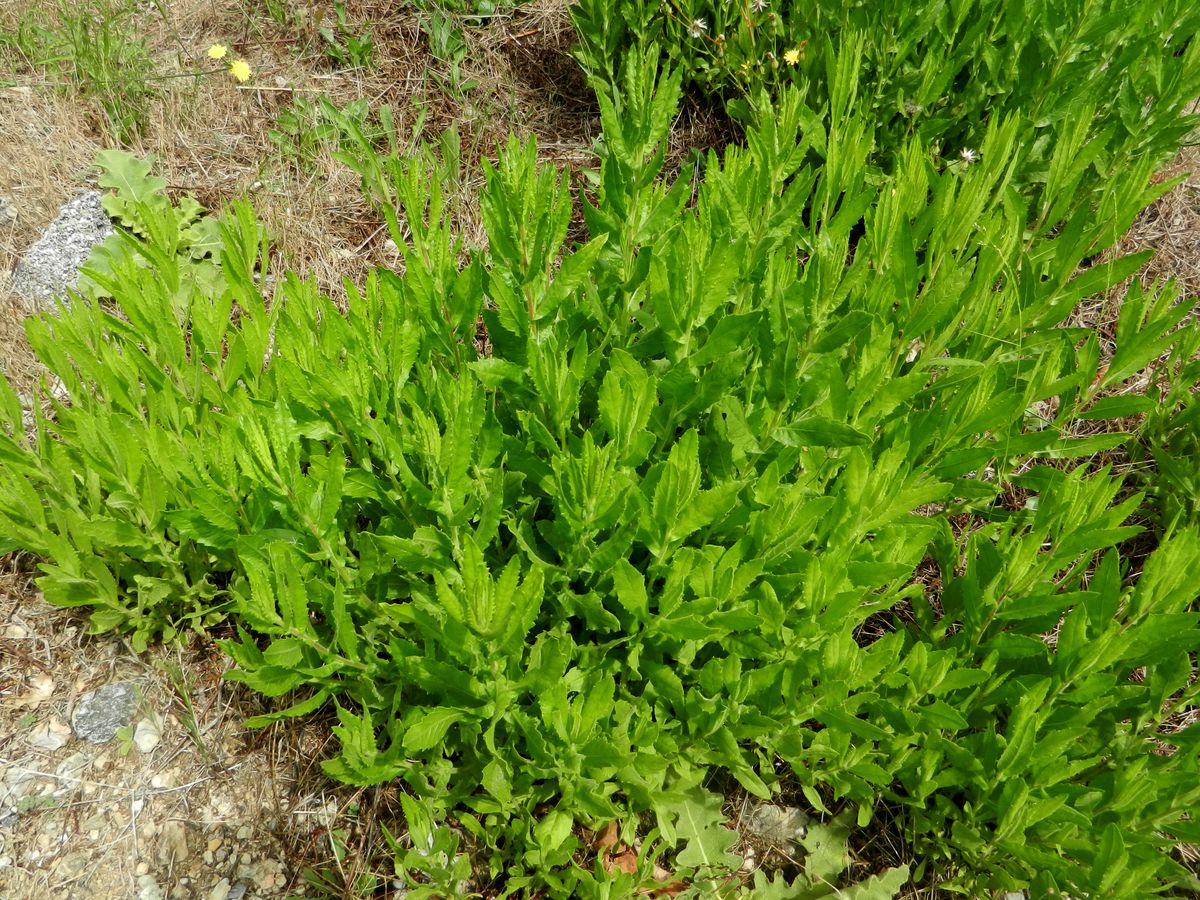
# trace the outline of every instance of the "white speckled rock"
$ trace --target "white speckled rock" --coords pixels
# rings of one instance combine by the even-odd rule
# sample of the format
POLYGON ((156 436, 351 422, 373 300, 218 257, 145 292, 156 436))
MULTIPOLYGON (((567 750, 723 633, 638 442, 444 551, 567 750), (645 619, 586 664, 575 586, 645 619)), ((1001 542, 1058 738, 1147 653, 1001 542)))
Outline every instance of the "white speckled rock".
POLYGON ((137 885, 138 889, 137 900, 164 900, 164 892, 155 879, 154 875, 146 873, 137 877, 137 885))
POLYGON ((31 245, 16 265, 10 285, 11 290, 31 303, 35 310, 53 309, 53 298, 76 286, 79 272, 94 246, 104 241, 114 231, 111 221, 101 205, 101 194, 95 190, 75 197, 62 206, 56 218, 47 228, 40 239, 31 245))

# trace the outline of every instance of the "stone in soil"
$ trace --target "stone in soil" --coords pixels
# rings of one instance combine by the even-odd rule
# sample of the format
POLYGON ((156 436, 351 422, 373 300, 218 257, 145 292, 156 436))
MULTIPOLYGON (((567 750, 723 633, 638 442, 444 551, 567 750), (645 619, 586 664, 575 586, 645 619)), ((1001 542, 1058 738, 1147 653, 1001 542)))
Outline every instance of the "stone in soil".
POLYGON ((56 751, 66 745, 71 736, 71 731, 65 722, 57 718, 52 718, 35 726, 26 737, 27 743, 35 748, 51 752, 56 751))
POLYGON ((103 208, 99 191, 90 191, 77 196, 62 206, 56 218, 17 263, 10 285, 12 291, 30 301, 39 309, 53 309, 53 297, 63 295, 67 289, 76 287, 80 270, 94 246, 104 241, 115 230, 103 208))
POLYGON ((157 850, 159 862, 166 866, 179 865, 189 857, 189 850, 185 826, 181 822, 169 821, 162 828, 157 850))
POLYGON ((129 724, 136 709, 137 695, 134 686, 127 682, 115 682, 84 694, 77 703, 72 718, 72 726, 78 738, 94 743, 104 743, 112 740, 119 729, 129 724))
POLYGON ((139 721, 136 726, 133 738, 134 744, 141 753, 149 753, 158 745, 161 735, 161 726, 150 717, 139 721))

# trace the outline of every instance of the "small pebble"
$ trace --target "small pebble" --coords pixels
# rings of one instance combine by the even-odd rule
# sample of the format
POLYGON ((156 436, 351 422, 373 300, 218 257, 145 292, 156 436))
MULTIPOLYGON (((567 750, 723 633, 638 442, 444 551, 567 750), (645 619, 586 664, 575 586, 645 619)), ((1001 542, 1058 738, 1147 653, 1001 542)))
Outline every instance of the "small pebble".
POLYGON ((164 894, 162 889, 150 874, 144 874, 139 877, 137 882, 139 890, 136 900, 163 900, 164 894))
POLYGON ((161 729, 150 717, 139 721, 136 725, 133 740, 134 744, 141 753, 149 753, 157 746, 161 738, 161 729))
POLYGON ((139 876, 146 875, 150 869, 149 864, 143 861, 138 863, 135 869, 135 874, 139 876))
POLYGON ((56 751, 67 744, 71 736, 71 731, 65 722, 57 718, 52 718, 44 722, 37 724, 26 737, 26 742, 35 748, 51 752, 56 751))
POLYGON ((247 825, 243 825, 236 831, 236 838, 243 841, 250 839, 253 830, 247 825))
POLYGON ((167 822, 162 828, 162 837, 158 842, 158 861, 164 865, 178 865, 188 857, 187 836, 187 830, 182 822, 167 822))
POLYGON ((88 867, 90 862, 88 854, 81 852, 75 852, 62 857, 57 866, 60 877, 73 878, 78 877, 88 867))

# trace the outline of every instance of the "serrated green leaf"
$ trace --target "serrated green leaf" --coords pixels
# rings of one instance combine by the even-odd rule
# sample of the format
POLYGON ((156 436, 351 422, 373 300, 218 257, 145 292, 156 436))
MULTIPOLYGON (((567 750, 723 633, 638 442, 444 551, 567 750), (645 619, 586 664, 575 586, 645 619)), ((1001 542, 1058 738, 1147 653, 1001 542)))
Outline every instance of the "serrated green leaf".
POLYGON ((811 884, 825 883, 834 885, 850 863, 848 844, 851 816, 850 812, 842 812, 826 823, 810 823, 807 833, 799 840, 806 852, 803 861, 803 874, 811 884))
POLYGON ((419 753, 430 750, 442 741, 452 725, 463 720, 464 716, 460 710, 445 708, 434 708, 421 713, 405 730, 403 738, 403 745, 406 751, 413 753, 419 753))

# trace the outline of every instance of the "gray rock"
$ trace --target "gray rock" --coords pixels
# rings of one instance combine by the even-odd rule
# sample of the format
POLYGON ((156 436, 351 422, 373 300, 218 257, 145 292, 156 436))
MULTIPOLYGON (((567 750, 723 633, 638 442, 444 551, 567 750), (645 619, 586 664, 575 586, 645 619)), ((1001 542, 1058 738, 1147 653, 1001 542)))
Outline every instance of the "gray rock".
POLYGON ((56 775, 63 779, 75 779, 93 763, 88 755, 82 752, 77 752, 61 762, 56 768, 56 775))
POLYGON ((26 769, 14 766, 8 769, 3 778, 3 784, 0 784, 0 801, 6 804, 14 806, 24 797, 32 792, 37 785, 36 776, 26 769))
POLYGON ((91 190, 74 198, 61 207, 57 216, 40 238, 29 248, 18 262, 9 289, 32 303, 39 309, 52 309, 54 297, 77 285, 79 272, 94 246, 104 241, 114 230, 111 221, 101 205, 101 194, 91 190))
POLYGON ((78 878, 92 864, 88 852, 77 851, 68 854, 59 861, 56 875, 70 879, 78 878))
POLYGON ((9 199, 0 195, 0 226, 7 225, 14 225, 18 220, 18 213, 16 208, 9 199))
POLYGON ((104 743, 112 740, 119 729, 129 724, 137 706, 137 694, 133 684, 125 682, 115 682, 85 694, 77 701, 72 718, 72 727, 79 738, 94 743, 104 743))

